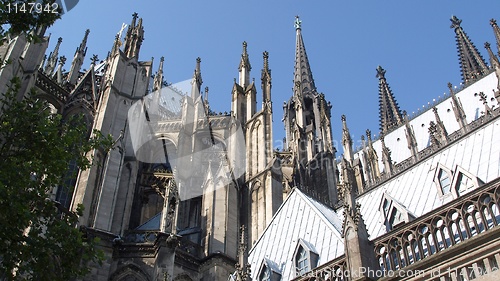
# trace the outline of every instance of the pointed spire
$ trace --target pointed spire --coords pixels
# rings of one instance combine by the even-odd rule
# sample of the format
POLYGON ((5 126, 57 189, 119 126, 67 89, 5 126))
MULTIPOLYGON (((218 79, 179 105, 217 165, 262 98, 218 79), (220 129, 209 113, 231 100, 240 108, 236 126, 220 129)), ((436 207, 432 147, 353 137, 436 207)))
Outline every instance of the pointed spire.
POLYGON ((302 36, 301 31, 301 22, 298 15, 295 19, 296 37, 296 47, 294 77, 294 95, 304 95, 308 93, 313 93, 317 91, 315 86, 313 77, 302 36))
POLYGON ((349 132, 349 130, 346 123, 346 116, 342 114, 341 119, 343 127, 342 132, 342 143, 344 151, 344 158, 351 164, 354 159, 353 157, 353 153, 352 146, 353 142, 349 132))
POLYGON ((368 129, 366 130, 367 142, 368 144, 365 150, 366 152, 367 159, 368 165, 370 168, 371 176, 372 180, 376 180, 381 177, 380 176, 380 171, 378 161, 378 156, 374 148, 373 149, 373 144, 371 135, 371 131, 368 129))
POLYGON ((268 109, 266 110, 272 111, 271 102, 271 85, 272 87, 271 80, 271 70, 269 69, 269 65, 268 61, 269 57, 269 53, 265 50, 263 53, 263 67, 261 75, 261 82, 263 98, 263 109, 268 109))
POLYGON ((236 270, 236 281, 245 281, 250 280, 250 266, 247 261, 248 261, 247 254, 248 256, 246 241, 247 241, 245 231, 245 225, 240 226, 240 233, 238 249, 238 261, 235 266, 236 270))
POLYGON ((339 186, 341 197, 343 200, 343 212, 344 218, 342 230, 342 236, 344 239, 344 245, 346 260, 346 269, 351 273, 349 277, 353 280, 372 280, 366 272, 376 270, 377 267, 373 243, 370 242, 369 235, 360 210, 361 206, 356 201, 356 189, 352 180, 353 174, 353 170, 348 161, 343 159, 341 163, 343 182, 339 186))
POLYGON ((112 49, 110 53, 108 53, 108 55, 107 59, 109 59, 111 56, 111 54, 114 54, 119 51, 120 47, 122 43, 119 34, 116 34, 115 37, 113 44, 112 49))
POLYGON ((407 111, 403 111, 404 120, 405 128, 405 132, 407 140, 408 148, 411 152, 412 155, 415 160, 419 160, 418 150, 416 138, 412 127, 410 126, 408 116, 406 112, 407 111))
POLYGON ((132 21, 128 28, 127 33, 125 39, 124 54, 129 58, 138 57, 139 53, 140 47, 144 38, 144 30, 142 24, 142 19, 140 17, 136 26, 136 22, 138 17, 138 13, 133 13, 132 17, 132 21))
POLYGON ((60 46, 61 42, 62 44, 62 39, 63 38, 59 37, 56 45, 53 52, 51 52, 48 58, 47 63, 45 67, 44 73, 48 76, 51 76, 54 71, 54 70, 56 67, 58 59, 58 53, 60 46))
POLYGON ((491 18, 490 23, 493 29, 494 34, 496 39, 497 47, 497 51, 500 56, 500 28, 497 24, 496 20, 491 18))
POLYGON ((464 110, 460 101, 456 96, 451 83, 448 83, 448 86, 452 100, 451 99, 452 106, 457 122, 458 122, 463 133, 467 133, 467 123, 466 116, 464 110))
POLYGON ((448 139, 448 134, 443 122, 441 120, 436 107, 432 107, 434 108, 432 109, 434 113, 436 122, 435 121, 436 129, 436 136, 441 145, 443 145, 447 143, 448 139))
POLYGON ((191 95, 193 99, 193 101, 197 99, 199 97, 202 83, 203 83, 201 73, 201 58, 197 57, 196 61, 196 65, 193 76, 191 84, 192 84, 191 95))
POLYGON ((161 90, 161 89, 163 85, 163 72, 164 58, 163 55, 160 59, 159 68, 158 66, 158 71, 155 76, 154 78, 153 87, 153 91, 156 91, 161 90))
POLYGON ((382 161, 384 165, 384 171, 386 175, 391 176, 393 173, 393 166, 390 149, 386 146, 385 141, 385 137, 383 133, 382 133, 380 138, 382 146, 382 161))
POLYGON ((245 41, 242 43, 243 47, 240 63, 238 67, 239 73, 239 85, 246 89, 247 87, 250 83, 250 76, 251 66, 249 61, 249 57, 247 51, 247 42, 245 41))
POLYGON ((204 89, 204 104, 206 109, 206 113, 208 113, 210 111, 209 100, 208 101, 209 95, 209 88, 207 85, 204 89))
POLYGON ((487 65, 475 46, 469 38, 461 26, 462 20, 458 19, 456 16, 452 16, 451 20, 452 24, 451 24, 450 28, 454 29, 455 33, 457 47, 459 55, 460 64, 463 82, 468 83, 478 79, 484 75, 488 70, 487 65))
POLYGON ((90 31, 88 28, 85 32, 84 38, 82 40, 79 47, 77 47, 72 63, 71 69, 70 69, 67 80, 69 84, 74 85, 76 84, 78 76, 86 54, 87 48, 86 46, 88 37, 90 31))
POLYGON ((397 102, 386 80, 385 76, 386 70, 379 65, 376 69, 377 73, 376 77, 379 78, 379 105, 380 127, 380 132, 386 133, 402 124, 403 119, 401 113, 401 111, 397 102))
POLYGON ((62 69, 66 61, 66 57, 65 56, 61 56, 59 59, 59 63, 57 69, 54 74, 53 77, 54 80, 55 78, 58 84, 62 84, 63 82, 63 69, 62 69))
POLYGON ((500 68, 500 62, 497 56, 495 55, 494 54, 492 50, 491 51, 491 46, 489 42, 485 42, 484 46, 488 53, 491 67, 496 70, 500 68))

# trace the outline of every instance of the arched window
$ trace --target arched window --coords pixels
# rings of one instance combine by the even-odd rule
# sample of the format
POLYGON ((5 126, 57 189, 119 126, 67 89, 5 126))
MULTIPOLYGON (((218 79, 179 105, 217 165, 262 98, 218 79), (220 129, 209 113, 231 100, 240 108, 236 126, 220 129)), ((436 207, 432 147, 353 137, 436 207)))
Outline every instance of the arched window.
POLYGON ((260 274, 259 275, 259 281, 271 281, 271 273, 270 269, 266 266, 264 265, 261 270, 260 274))
POLYGON ((438 189, 438 193, 442 196, 444 196, 451 193, 451 184, 453 176, 452 172, 447 168, 444 166, 440 164, 438 164, 435 174, 434 179, 434 181, 438 189))
POLYGON ((383 214, 384 218, 384 223, 386 226, 386 230, 390 231, 395 228, 416 218, 407 210, 405 206, 395 200, 388 194, 384 193, 382 198, 382 202, 379 209, 382 214, 383 214))
POLYGON ((280 281, 281 279, 281 274, 280 270, 276 264, 270 260, 266 259, 264 259, 258 272, 257 279, 259 281, 280 281))
POLYGON ((311 244, 301 239, 299 239, 297 246, 294 252, 293 259, 296 275, 296 276, 300 276, 304 275, 308 272, 318 266, 319 256, 313 248, 315 248, 311 244))
POLYGON ((451 183, 450 178, 447 172, 441 169, 439 172, 439 176, 438 176, 441 189, 443 193, 444 194, 448 194, 451 190, 450 185, 451 187, 451 183))
POLYGON ((309 271, 309 261, 307 252, 303 247, 299 247, 299 250, 296 256, 296 265, 295 263, 297 274, 299 275, 303 275, 307 272, 309 271))

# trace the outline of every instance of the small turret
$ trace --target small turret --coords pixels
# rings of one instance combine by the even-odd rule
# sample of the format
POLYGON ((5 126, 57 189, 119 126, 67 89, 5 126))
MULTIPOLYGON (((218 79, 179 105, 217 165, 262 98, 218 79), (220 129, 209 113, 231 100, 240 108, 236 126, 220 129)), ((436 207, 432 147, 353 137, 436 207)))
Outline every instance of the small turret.
POLYGON ((490 25, 492 26, 494 34, 496 39, 497 51, 500 56, 500 28, 497 24, 496 20, 495 19, 491 19, 490 21, 490 25))
POLYGON ((163 85, 163 81, 164 77, 163 78, 163 73, 164 57, 162 57, 161 56, 159 65, 158 70, 154 78, 153 87, 153 89, 151 90, 156 91, 161 90, 161 89, 163 85))
POLYGON ((448 83, 448 86, 452 100, 451 101, 454 114, 457 121, 458 122, 463 133, 465 133, 468 131, 467 124, 466 115, 464 111, 463 107, 460 101, 456 96, 451 83, 448 83))
POLYGON ((52 76, 53 73, 56 67, 58 59, 58 53, 60 46, 61 42, 62 44, 62 39, 63 38, 59 37, 56 45, 53 52, 50 53, 45 67, 44 72, 47 76, 52 76))
POLYGON ((241 44, 243 45, 243 49, 239 66, 238 68, 239 72, 239 85, 245 89, 250 85, 250 75, 251 67, 248 54, 247 51, 247 42, 245 41, 241 44))
POLYGON ((353 154, 353 150, 352 148, 353 142, 349 132, 349 130, 346 123, 346 116, 342 114, 341 118, 343 130, 342 128, 342 143, 344 151, 344 158, 352 165, 354 159, 353 154))
POLYGON ((79 75, 79 72, 83 63, 87 50, 87 49, 86 45, 88 36, 91 30, 87 29, 85 33, 84 37, 78 48, 76 49, 71 68, 68 74, 67 82, 72 85, 76 85, 77 81, 79 75))
POLYGON ((197 101, 195 100, 200 96, 201 86, 203 82, 202 80, 201 71, 201 59, 199 56, 196 60, 196 65, 193 76, 191 84, 192 84, 191 95, 193 101, 197 101))
POLYGON ((128 28, 127 33, 125 39, 125 43, 123 51, 128 58, 137 57, 139 56, 139 52, 144 38, 144 30, 142 24, 142 19, 140 17, 136 26, 136 22, 138 17, 138 13, 133 13, 132 17, 132 21, 128 28))
POLYGON ((413 129, 411 125, 410 127, 408 116, 406 112, 406 111, 403 112, 405 127, 405 132, 407 140, 408 148, 411 152, 413 158, 417 161, 419 160, 418 150, 416 138, 413 129))

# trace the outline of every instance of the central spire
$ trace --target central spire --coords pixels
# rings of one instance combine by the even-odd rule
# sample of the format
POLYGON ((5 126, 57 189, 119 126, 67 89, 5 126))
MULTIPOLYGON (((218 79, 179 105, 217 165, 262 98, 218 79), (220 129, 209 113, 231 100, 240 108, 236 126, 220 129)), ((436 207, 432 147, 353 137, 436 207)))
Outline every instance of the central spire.
POLYGON ((316 92, 314 81, 307 56, 301 32, 301 28, 302 22, 299 18, 299 16, 296 16, 294 25, 296 29, 296 51, 295 58, 294 81, 294 95, 304 95, 312 92, 316 92))

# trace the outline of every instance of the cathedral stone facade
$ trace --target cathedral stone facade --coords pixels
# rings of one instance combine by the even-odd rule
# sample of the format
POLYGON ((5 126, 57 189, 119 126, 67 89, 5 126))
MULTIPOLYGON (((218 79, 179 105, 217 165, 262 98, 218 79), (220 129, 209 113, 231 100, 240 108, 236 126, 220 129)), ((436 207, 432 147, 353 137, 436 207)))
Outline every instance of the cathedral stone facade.
MULTIPOLYGON (((82 113, 90 129, 114 136, 114 148, 108 151, 97 149, 89 153, 96 163, 91 169, 79 173, 70 183, 75 188, 55 187, 52 198, 73 211, 79 203, 86 207, 78 225, 91 237, 98 237, 106 258, 103 265, 94 265, 85 280, 390 280, 449 280, 495 280, 498 276, 500 235, 499 132, 500 62, 488 43, 484 45, 491 61, 488 65, 461 26, 461 19, 451 18, 456 37, 463 81, 460 90, 450 84, 450 94, 420 114, 411 117, 400 109, 386 77, 386 70, 379 66, 376 70, 379 81, 380 135, 376 140, 368 129, 361 149, 354 150, 346 116, 341 116, 343 156, 337 158, 332 135, 331 104, 315 85, 304 43, 300 18, 295 18, 296 50, 292 97, 283 104, 286 138, 283 150, 273 149, 272 77, 267 52, 263 53, 260 85, 250 78, 252 69, 245 41, 238 67, 239 76, 232 86, 230 112, 217 114, 211 111, 208 101, 208 88, 202 89, 201 58, 196 60, 190 92, 185 93, 166 83, 163 74, 163 57, 155 69, 152 61, 140 61, 140 49, 144 40, 143 20, 135 13, 123 39, 116 37, 107 57, 101 61, 94 57, 88 71, 81 70, 87 50, 88 29, 77 49, 68 72, 62 70, 67 58, 59 55, 60 37, 54 50, 44 59, 49 39, 42 27, 33 34, 42 39, 40 43, 28 42, 23 35, 11 38, 0 47, 0 56, 13 62, 0 70, 0 93, 14 75, 22 78, 22 93, 34 87, 39 97, 48 101, 54 111, 66 118, 82 113), (257 95, 261 95, 262 104, 257 104, 257 95)), ((500 30, 494 19, 491 24, 500 49, 500 30)))

